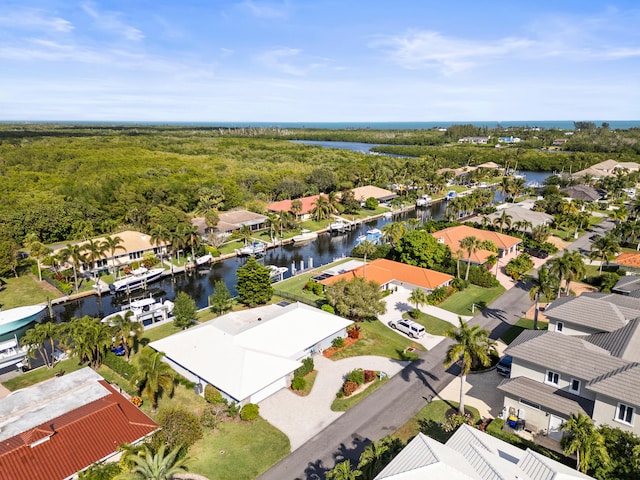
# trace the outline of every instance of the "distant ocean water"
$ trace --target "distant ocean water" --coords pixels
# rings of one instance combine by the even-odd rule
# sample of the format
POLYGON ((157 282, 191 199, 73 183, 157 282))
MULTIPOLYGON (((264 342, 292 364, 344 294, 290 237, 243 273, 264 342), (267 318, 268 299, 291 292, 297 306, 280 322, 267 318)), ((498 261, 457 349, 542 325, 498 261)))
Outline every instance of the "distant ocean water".
MULTIPOLYGON (((248 128, 248 127, 265 128, 273 127, 282 128, 344 129, 412 130, 423 130, 437 128, 445 128, 455 125, 471 124, 478 127, 494 128, 499 125, 503 127, 524 127, 548 129, 574 130, 574 121, 568 120, 539 121, 535 120, 515 121, 463 121, 433 122, 189 122, 105 121, 22 121, 16 122, 4 121, 0 123, 41 124, 62 124, 85 125, 115 125, 166 126, 248 128)), ((621 129, 640 128, 640 120, 588 120, 599 126, 604 122, 609 123, 611 129, 621 129)))

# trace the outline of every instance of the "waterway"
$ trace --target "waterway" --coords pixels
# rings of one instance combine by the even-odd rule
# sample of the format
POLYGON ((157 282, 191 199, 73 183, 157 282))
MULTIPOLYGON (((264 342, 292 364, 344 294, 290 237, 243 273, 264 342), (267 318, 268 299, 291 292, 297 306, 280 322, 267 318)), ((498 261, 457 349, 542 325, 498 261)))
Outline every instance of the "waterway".
MULTIPOLYGON (((379 228, 390 222, 418 218, 422 223, 428 219, 441 219, 445 212, 446 202, 438 202, 429 207, 417 209, 397 215, 392 218, 381 218, 360 225, 355 229, 344 234, 320 234, 317 240, 302 246, 285 245, 268 251, 261 261, 266 265, 275 265, 289 268, 284 278, 291 276, 292 266, 297 270, 309 268, 311 262, 315 268, 330 263, 336 259, 349 255, 355 243, 356 238, 371 228, 379 228)), ((208 268, 189 273, 180 273, 153 283, 147 293, 157 298, 174 299, 179 291, 183 291, 189 294, 195 301, 198 308, 206 307, 216 281, 223 280, 233 295, 235 295, 236 270, 246 262, 245 258, 232 258, 215 264, 208 268)), ((129 301, 126 297, 107 294, 100 297, 94 296, 56 306, 52 310, 57 321, 68 321, 74 317, 89 316, 101 318, 119 310, 123 302, 129 301)), ((299 142, 330 148, 338 148, 367 153, 373 144, 345 142, 305 141, 299 142)), ((540 184, 550 175, 545 172, 517 172, 525 176, 527 182, 536 182, 540 184)), ((144 291, 138 291, 133 293, 137 297, 145 295, 144 291)), ((500 193, 496 195, 496 201, 501 201, 500 193)))

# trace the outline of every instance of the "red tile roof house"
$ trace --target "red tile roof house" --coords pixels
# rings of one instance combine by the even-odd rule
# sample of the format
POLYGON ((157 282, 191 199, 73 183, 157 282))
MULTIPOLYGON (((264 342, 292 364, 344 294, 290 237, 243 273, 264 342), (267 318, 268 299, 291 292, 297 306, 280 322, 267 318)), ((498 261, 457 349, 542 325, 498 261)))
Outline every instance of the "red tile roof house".
POLYGON ((290 200, 283 200, 271 204, 266 207, 269 212, 280 212, 284 211, 293 213, 292 208, 292 201, 299 200, 303 206, 297 216, 301 220, 305 220, 309 219, 317 201, 320 195, 315 195, 311 196, 290 200))
POLYGON ((90 368, 85 368, 13 393, 0 401, 0 480, 59 480, 72 478, 79 472, 98 462, 118 455, 117 447, 124 443, 138 443, 158 429, 158 425, 90 368))
POLYGON ((320 281, 324 285, 331 285, 340 280, 344 279, 348 281, 356 277, 364 278, 366 274, 366 281, 374 281, 379 284, 384 291, 394 285, 404 286, 408 288, 420 288, 428 293, 439 287, 448 286, 454 277, 447 274, 424 268, 409 265, 385 259, 377 259, 344 273, 330 277, 320 281))
MULTIPOLYGON (((443 229, 432 233, 432 234, 439 242, 448 245, 454 255, 459 250, 463 250, 460 246, 460 241, 464 238, 470 236, 474 236, 482 241, 488 240, 493 242, 498 249, 497 257, 502 258, 513 255, 517 253, 517 246, 521 243, 521 239, 497 232, 478 229, 464 225, 460 225, 443 229)), ((481 265, 485 263, 491 255, 496 253, 486 250, 479 250, 471 254, 471 264, 481 265)), ((468 254, 465 252, 463 258, 466 260, 468 254)))

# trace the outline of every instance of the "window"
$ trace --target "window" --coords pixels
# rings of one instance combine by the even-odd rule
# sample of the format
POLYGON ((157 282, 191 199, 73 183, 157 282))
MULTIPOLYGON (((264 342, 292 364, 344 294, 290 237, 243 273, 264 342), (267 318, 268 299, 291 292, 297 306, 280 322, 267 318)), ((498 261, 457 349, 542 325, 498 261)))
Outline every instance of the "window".
POLYGON ((540 405, 536 404, 525 399, 520 399, 519 402, 524 405, 528 406, 537 410, 541 410, 540 405))
POLYGON ((562 332, 563 330, 564 325, 563 322, 557 322, 556 325, 556 331, 558 332, 562 332))
POLYGON ((580 392, 581 381, 576 379, 572 378, 569 387, 569 391, 573 393, 579 394, 580 392))
POLYGON ((559 374, 556 372, 551 371, 547 371, 545 383, 557 386, 559 382, 559 374))
POLYGON ((633 421, 634 407, 629 406, 621 403, 619 403, 617 409, 616 416, 616 420, 626 424, 633 425, 633 421))

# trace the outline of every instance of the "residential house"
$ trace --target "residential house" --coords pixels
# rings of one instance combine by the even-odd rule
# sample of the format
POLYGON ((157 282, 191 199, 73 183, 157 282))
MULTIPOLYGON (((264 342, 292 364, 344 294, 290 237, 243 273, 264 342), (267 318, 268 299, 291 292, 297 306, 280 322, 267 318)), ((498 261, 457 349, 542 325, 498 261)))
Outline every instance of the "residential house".
POLYGON ((499 137, 497 142, 511 144, 520 143, 522 140, 518 137, 510 136, 508 137, 499 137))
POLYGON ((463 137, 458 140, 458 143, 483 144, 488 144, 488 143, 491 138, 490 136, 466 136, 468 137, 463 137))
MULTIPOLYGON (((491 223, 505 212, 511 219, 511 228, 516 228, 517 222, 528 222, 532 225, 526 229, 530 231, 534 227, 542 225, 550 225, 554 220, 553 216, 543 212, 538 212, 530 209, 524 204, 518 203, 516 204, 507 204, 496 207, 498 211, 485 216, 491 223)), ((482 216, 475 216, 470 219, 471 222, 480 223, 482 222, 482 216)))
POLYGON ((331 285, 341 280, 349 280, 355 278, 364 278, 368 281, 374 281, 380 285, 383 290, 390 289, 399 286, 410 289, 421 289, 428 293, 439 287, 448 286, 454 277, 447 274, 424 268, 409 265, 385 259, 377 259, 367 263, 366 265, 362 264, 348 271, 319 280, 324 285, 331 285))
POLYGON ((362 204, 364 204, 368 198, 374 198, 380 202, 386 202, 391 200, 397 197, 397 194, 389 190, 378 187, 371 185, 360 187, 352 189, 354 199, 358 201, 362 204))
POLYGON ((554 139, 551 145, 551 146, 558 147, 562 146, 569 140, 565 138, 557 138, 559 139, 554 139))
POLYGON ((346 337, 346 328, 354 322, 300 303, 271 305, 227 314, 210 321, 151 343, 151 347, 166 354, 164 359, 173 369, 197 385, 201 390, 209 383, 220 391, 225 399, 241 404, 257 403, 290 384, 294 371, 302 365, 302 360, 331 346, 336 337, 346 337))
POLYGON ((287 212, 294 213, 292 209, 292 203, 297 200, 301 202, 301 207, 300 211, 295 213, 301 221, 309 219, 318 199, 320 195, 311 196, 290 200, 284 200, 272 203, 267 206, 267 210, 271 212, 287 212))
POLYGON ((640 164, 635 162, 620 162, 610 159, 589 167, 573 174, 573 176, 578 177, 589 175, 595 179, 598 179, 606 177, 615 176, 617 171, 627 171, 631 172, 640 170, 640 164))
MULTIPOLYGON (((640 296, 640 293, 633 293, 640 290, 640 278, 635 275, 629 275, 621 278, 613 289, 614 292, 626 295, 640 296)), ((640 270, 640 252, 638 253, 621 253, 612 263, 622 266, 631 271, 637 274, 640 270)))
POLYGON ((245 226, 248 226, 252 232, 262 230, 266 228, 267 216, 244 210, 233 210, 226 212, 222 212, 218 214, 219 220, 215 227, 209 227, 206 223, 204 217, 196 217, 191 220, 192 225, 196 226, 199 234, 205 239, 209 234, 214 233, 225 236, 230 234, 240 229, 245 226))
POLYGON ((599 191, 594 188, 587 185, 575 185, 559 190, 564 196, 574 200, 576 199, 585 201, 590 202, 594 202, 599 200, 606 196, 606 192, 599 191))
MULTIPOLYGON (((438 241, 448 246, 454 253, 461 250, 460 243, 464 237, 474 236, 482 241, 491 241, 499 249, 497 254, 488 250, 481 249, 471 254, 471 263, 477 265, 484 264, 491 255, 496 255, 500 258, 515 254, 518 246, 522 241, 521 239, 497 232, 478 229, 464 225, 450 227, 431 233, 438 241)), ((467 258, 465 253, 465 259, 467 258)))
POLYGON ((540 480, 558 479, 571 480, 585 480, 593 478, 570 467, 542 455, 530 449, 523 450, 477 429, 468 425, 462 425, 445 444, 439 442, 421 433, 414 437, 398 455, 376 476, 374 480, 415 480, 420 479, 441 480, 501 480, 505 479, 540 480))
POLYGON ((158 429, 157 424, 94 371, 88 367, 15 392, 0 401, 0 479, 15 480, 59 480, 73 478, 77 472, 84 470, 96 462, 109 460, 118 455, 117 447, 124 443, 136 444, 158 429))

